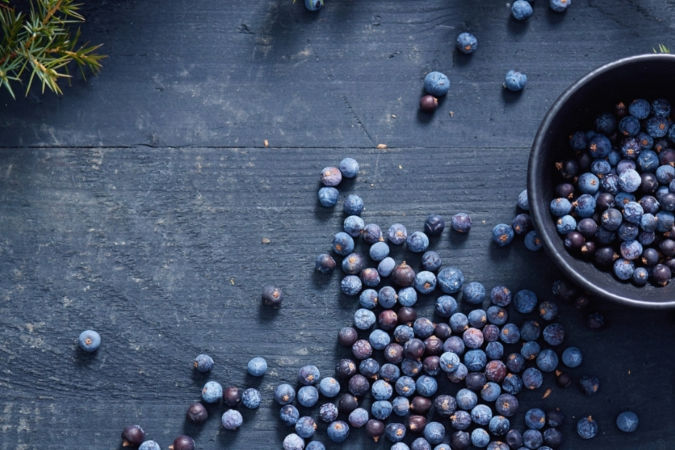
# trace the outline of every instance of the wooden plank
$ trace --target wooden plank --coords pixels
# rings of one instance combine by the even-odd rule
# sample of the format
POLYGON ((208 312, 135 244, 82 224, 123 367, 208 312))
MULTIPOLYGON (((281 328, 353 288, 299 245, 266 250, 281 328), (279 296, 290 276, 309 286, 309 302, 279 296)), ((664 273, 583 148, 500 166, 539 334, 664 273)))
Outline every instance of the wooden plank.
POLYGON ((233 0, 225 4, 209 1, 182 2, 132 1, 124 3, 105 1, 85 6, 87 39, 105 43, 104 51, 109 55, 102 74, 85 84, 77 80, 63 98, 34 96, 14 102, 2 93, 3 145, 12 146, 261 146, 265 138, 275 147, 373 147, 380 142, 396 147, 463 145, 500 146, 528 146, 544 112, 568 85, 594 67, 622 56, 647 52, 673 35, 673 0, 619 1, 602 0, 575 5, 563 16, 549 12, 545 1, 535 5, 535 16, 524 26, 511 22, 505 2, 432 1, 415 4, 393 0, 370 2, 333 0, 318 15, 305 12, 301 3, 282 0, 256 2, 233 0), (430 70, 446 70, 454 83, 446 102, 430 122, 418 120, 417 105, 423 75, 430 70), (520 98, 503 97, 501 86, 504 73, 513 67, 526 71, 531 83, 520 98), (452 46, 457 32, 467 29, 478 34, 481 49, 469 59, 455 53, 452 46))
MULTIPOLYGON (((515 196, 522 188, 527 151, 507 148, 394 149, 347 152, 341 149, 138 149, 7 149, 0 152, 0 255, 0 323, 2 327, 0 386, 0 448, 113 448, 124 425, 138 421, 164 448, 183 429, 196 437, 201 448, 277 448, 287 430, 276 420, 278 409, 271 399, 273 387, 281 381, 293 381, 298 367, 313 362, 326 374, 332 374, 335 361, 347 354, 335 344, 336 329, 350 323, 356 301, 338 295, 338 273, 326 280, 313 274, 313 256, 327 249, 342 220, 341 210, 325 210, 316 204, 317 173, 347 154, 358 157, 362 168, 359 177, 343 191, 360 193, 366 202, 365 219, 385 226, 398 220, 414 231, 429 213, 471 212, 475 225, 466 240, 449 239, 449 233, 433 245, 447 263, 462 268, 468 280, 479 280, 489 287, 503 282, 512 289, 531 288, 543 298, 550 298, 549 284, 557 276, 542 254, 530 254, 519 242, 506 249, 494 249, 488 238, 495 222, 511 220, 515 196), (212 409, 213 417, 201 430, 184 425, 184 410, 197 397, 205 378, 191 374, 190 360, 204 350, 217 360, 212 378, 225 384, 256 385, 244 372, 247 359, 258 354, 267 357, 271 369, 259 384, 265 398, 259 411, 245 413, 246 423, 238 433, 224 432, 217 421, 221 408, 212 409), (103 344, 94 358, 83 358, 75 349, 76 334, 89 326, 102 332, 103 344), (259 306, 260 287, 269 282, 285 288, 285 305, 274 315, 259 306)), ((673 420, 672 375, 675 363, 663 353, 674 344, 672 314, 632 311, 598 304, 608 315, 609 328, 595 333, 584 328, 581 313, 563 305, 561 315, 570 335, 566 343, 582 346, 586 361, 574 374, 599 374, 603 387, 595 399, 584 398, 575 388, 562 392, 547 374, 545 386, 554 388, 550 399, 541 400, 542 390, 521 395, 523 408, 561 406, 570 417, 590 413, 599 420, 602 435, 589 443, 575 438, 571 420, 564 428, 568 448, 591 449, 604 444, 619 449, 666 449, 675 437, 672 429, 660 425, 673 420), (613 424, 614 415, 624 408, 635 408, 641 415, 640 432, 621 436, 613 424)), ((341 448, 370 448, 362 431, 341 448)), ((431 316, 434 299, 424 296, 419 309, 431 316)))

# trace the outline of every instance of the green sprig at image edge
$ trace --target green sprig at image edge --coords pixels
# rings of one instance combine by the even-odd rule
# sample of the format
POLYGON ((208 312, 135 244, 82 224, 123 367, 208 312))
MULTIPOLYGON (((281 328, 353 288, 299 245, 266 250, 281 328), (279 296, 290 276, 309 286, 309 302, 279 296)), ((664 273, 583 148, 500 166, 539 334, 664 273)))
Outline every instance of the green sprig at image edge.
POLYGON ((75 25, 84 22, 84 18, 79 12, 81 5, 71 0, 32 0, 27 4, 13 0, 0 0, 0 27, 2 31, 2 40, 0 44, 0 84, 12 97, 16 98, 13 86, 24 84, 26 96, 36 80, 41 84, 41 92, 44 93, 46 88, 59 95, 63 94, 60 84, 60 80, 71 80, 69 67, 74 63, 79 69, 86 80, 86 70, 96 74, 102 68, 101 61, 106 56, 97 52, 101 45, 78 44, 82 33, 75 25))

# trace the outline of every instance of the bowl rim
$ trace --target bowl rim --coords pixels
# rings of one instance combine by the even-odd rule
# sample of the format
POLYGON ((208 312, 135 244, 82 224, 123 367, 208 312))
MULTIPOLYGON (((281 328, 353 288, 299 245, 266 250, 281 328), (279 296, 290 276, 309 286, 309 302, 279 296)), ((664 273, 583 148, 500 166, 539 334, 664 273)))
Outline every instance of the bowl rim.
MULTIPOLYGON (((565 103, 585 85, 590 81, 606 73, 626 65, 647 61, 661 60, 675 63, 675 54, 642 54, 619 59, 603 65, 586 74, 571 85, 556 99, 544 117, 538 129, 532 144, 528 163, 527 186, 531 213, 535 223, 542 223, 546 220, 550 220, 547 208, 539 208, 543 201, 542 194, 535 188, 537 181, 534 168, 535 162, 539 160, 544 151, 542 144, 547 130, 549 129, 554 118, 560 111, 565 103)), ((586 276, 578 271, 567 261, 566 257, 573 258, 573 256, 556 251, 552 238, 548 233, 540 231, 539 234, 544 243, 546 253, 568 278, 588 292, 599 297, 619 303, 643 308, 660 310, 675 308, 675 299, 661 302, 652 302, 624 296, 610 291, 587 280, 586 276)))

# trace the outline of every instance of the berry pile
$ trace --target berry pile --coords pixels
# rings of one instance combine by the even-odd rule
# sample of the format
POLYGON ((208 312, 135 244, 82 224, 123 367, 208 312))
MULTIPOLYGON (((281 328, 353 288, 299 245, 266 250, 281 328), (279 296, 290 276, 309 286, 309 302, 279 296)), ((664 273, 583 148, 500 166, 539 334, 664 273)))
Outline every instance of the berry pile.
POLYGON ((557 197, 550 202, 550 212, 555 219, 558 233, 563 237, 565 247, 573 254, 592 261, 599 267, 613 272, 616 278, 642 286, 649 281, 658 286, 668 285, 675 269, 675 149, 670 148, 675 142, 675 127, 670 119, 671 105, 666 99, 657 99, 652 102, 642 99, 635 99, 627 106, 623 103, 617 104, 614 113, 603 113, 596 118, 594 130, 574 132, 570 137, 571 158, 554 164, 558 178, 555 190, 557 197))
MULTIPOLYGON (((542 387, 550 375, 562 389, 575 384, 569 371, 583 366, 583 352, 576 346, 562 346, 567 340, 565 327, 558 321, 558 305, 554 300, 539 301, 535 292, 525 289, 515 292, 500 284, 489 290, 478 281, 467 282, 460 268, 444 265, 440 255, 429 248, 445 229, 445 219, 435 214, 428 216, 421 230, 409 234, 403 223, 392 224, 385 233, 377 224, 366 224, 360 216, 364 205, 358 196, 350 195, 345 198, 343 230, 333 236, 332 249, 344 274, 339 286, 343 294, 357 298, 359 306, 353 315, 353 325, 338 329, 337 342, 351 353, 336 363, 334 376, 323 376, 316 365, 301 366, 294 384, 284 383, 275 386, 273 398, 280 407, 279 420, 293 430, 283 438, 283 450, 325 450, 325 445, 316 439, 320 424, 329 440, 343 444, 355 429, 361 429, 376 442, 383 438, 392 443, 393 450, 442 450, 474 447, 495 450, 560 448, 565 415, 558 409, 530 408, 523 415, 525 430, 518 429, 520 406, 518 395, 524 391, 544 390, 542 398, 548 398, 552 389, 542 387), (418 271, 404 261, 398 262, 390 255, 391 244, 421 256, 418 271), (434 298, 434 320, 418 315, 417 305, 434 298)), ((256 388, 225 387, 211 379, 202 387, 201 400, 190 405, 186 414, 187 422, 201 425, 210 417, 205 404, 225 404, 221 422, 224 430, 237 431, 244 423, 238 408, 258 409, 263 398, 256 388)), ((358 175, 358 162, 346 157, 337 168, 324 168, 320 177, 334 189, 343 177, 352 178, 358 175)), ((148 439, 140 425, 130 425, 122 431, 123 446, 143 450, 159 450, 157 442, 148 439)), ((578 309, 587 308, 589 299, 564 282, 556 280, 551 291, 556 298, 574 302, 578 309)), ((528 214, 520 213, 510 225, 495 226, 508 235, 532 233, 528 214)), ((598 423, 590 416, 583 416, 576 424, 578 436, 589 440, 598 434, 598 423)), ((617 429, 628 433, 638 429, 638 416, 632 411, 622 411, 616 418, 617 429)), ((575 383, 586 396, 593 396, 601 389, 598 377, 582 374, 575 383)), ((326 252, 316 257, 315 270, 328 276, 339 266, 335 258, 326 252)), ((279 288, 266 285, 261 296, 264 305, 280 308, 283 295, 279 288)), ((449 222, 453 233, 468 233, 471 228, 471 216, 459 212, 449 222)), ((94 352, 100 342, 99 334, 87 329, 78 340, 83 351, 94 352)), ((192 364, 195 371, 206 374, 212 371, 215 361, 207 354, 198 354, 192 364)), ((267 373, 267 360, 258 356, 248 361, 247 372, 258 378, 267 373)), ((169 450, 193 450, 196 444, 190 436, 179 435, 169 450)), ((589 328, 602 328, 605 318, 598 312, 586 316, 589 328)), ((528 211, 527 194, 524 190, 518 198, 518 208, 528 211)), ((502 242, 500 233, 494 233, 496 241, 502 242)))
MULTIPOLYGON (((548 373, 570 385, 572 379, 561 367, 576 368, 582 364, 582 352, 576 347, 562 348, 566 337, 565 328, 557 321, 558 307, 554 301, 539 301, 534 291, 524 290, 513 293, 504 285, 487 290, 479 281, 466 282, 461 269, 444 265, 439 254, 429 248, 432 240, 445 230, 443 217, 431 214, 424 223, 424 230, 411 233, 400 223, 393 224, 384 232, 377 224, 367 224, 356 214, 345 218, 342 231, 334 234, 331 250, 340 262, 327 253, 317 256, 315 265, 318 272, 329 275, 338 266, 344 275, 340 283, 341 293, 358 298, 359 307, 354 314, 353 325, 338 330, 338 343, 351 351, 351 357, 338 360, 334 376, 323 376, 314 364, 300 368, 297 379, 298 389, 287 382, 276 386, 274 399, 281 406, 280 420, 294 430, 283 441, 283 449, 325 448, 315 440, 305 445, 305 441, 314 438, 320 423, 325 423, 327 437, 338 444, 347 440, 351 430, 361 428, 377 442, 383 435, 397 449, 449 448, 445 442, 458 449, 473 447, 492 449, 558 447, 562 440, 561 426, 565 418, 559 410, 545 412, 537 407, 524 413, 527 430, 521 431, 511 425, 519 409, 518 395, 522 390, 540 390, 548 373), (404 246, 411 253, 423 253, 419 272, 404 261, 396 262, 390 255, 391 246, 404 246), (435 320, 419 316, 415 306, 430 296, 435 296, 435 320), (304 408, 302 416, 295 404, 304 408)), ((453 232, 468 232, 472 224, 468 214, 460 213, 451 218, 453 232)), ((578 383, 583 392, 592 395, 600 388, 597 377, 583 376, 578 383)), ((519 225, 508 229, 526 231, 519 225)))

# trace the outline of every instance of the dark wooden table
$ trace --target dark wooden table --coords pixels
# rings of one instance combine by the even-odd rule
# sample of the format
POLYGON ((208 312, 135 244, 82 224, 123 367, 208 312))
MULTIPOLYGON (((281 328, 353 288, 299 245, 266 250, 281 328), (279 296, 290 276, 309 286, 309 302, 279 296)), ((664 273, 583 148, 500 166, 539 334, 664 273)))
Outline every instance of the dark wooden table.
MULTIPOLYGON (((466 240, 444 238, 433 244, 447 262, 464 270, 468 280, 534 290, 549 299, 551 282, 559 276, 542 253, 532 255, 519 243, 500 251, 489 244, 492 225, 512 219, 516 194, 524 188, 528 150, 541 117, 565 87, 594 67, 623 56, 648 52, 660 43, 675 47, 675 0, 576 0, 566 15, 553 14, 541 0, 528 24, 513 23, 504 1, 332 1, 317 15, 290 0, 161 2, 125 0, 88 3, 84 33, 93 42, 103 42, 108 57, 102 74, 85 82, 77 78, 61 98, 35 92, 14 102, 2 92, 0 172, 0 449, 117 449, 121 428, 137 422, 165 448, 183 431, 195 436, 199 448, 277 449, 288 430, 279 423, 271 392, 278 382, 293 380, 299 366, 313 362, 327 375, 345 352, 335 346, 336 329, 350 323, 356 301, 338 295, 338 274, 327 280, 313 274, 314 255, 328 249, 331 235, 341 227, 341 210, 323 210, 316 201, 318 171, 350 154, 361 162, 361 174, 342 191, 358 193, 366 200, 365 219, 387 226, 397 220, 416 230, 429 212, 471 212, 475 226, 466 240), (205 378, 193 375, 189 361, 200 352, 209 352, 217 362, 211 377, 225 384, 259 385, 265 398, 260 410, 244 413, 245 425, 236 433, 223 431, 215 408, 208 424, 198 429, 184 423, 185 408, 198 397, 205 378), (417 113, 423 74, 432 70, 446 71, 453 85, 433 118, 417 113), (261 287, 269 282, 283 287, 287 298, 276 315, 258 306, 261 287), (85 357, 76 350, 76 336, 85 328, 98 329, 104 342, 95 357, 85 357), (505 72, 514 67, 526 72, 530 82, 522 95, 507 95, 500 86, 505 72), (468 58, 453 51, 454 36, 466 29, 478 34, 478 53, 468 58), (265 355, 271 368, 262 381, 248 379, 244 366, 252 355, 265 355)), ((594 333, 583 326, 584 313, 563 305, 561 317, 568 328, 568 343, 583 347, 586 361, 574 374, 598 374, 603 385, 596 397, 586 398, 575 388, 560 390, 548 375, 544 384, 554 392, 544 401, 542 390, 521 395, 523 408, 561 406, 567 414, 564 449, 675 449, 674 357, 673 313, 629 310, 595 303, 607 316, 608 327, 594 333), (572 424, 585 413, 599 421, 600 436, 586 443, 576 437, 572 424), (613 424, 616 414, 627 407, 641 414, 639 432, 621 435, 613 424)), ((345 448, 371 448, 362 432, 356 431, 345 448)), ((433 299, 423 298, 421 309, 431 315, 433 299)))

